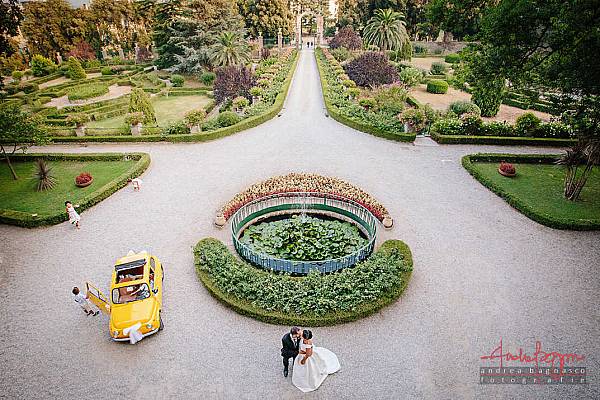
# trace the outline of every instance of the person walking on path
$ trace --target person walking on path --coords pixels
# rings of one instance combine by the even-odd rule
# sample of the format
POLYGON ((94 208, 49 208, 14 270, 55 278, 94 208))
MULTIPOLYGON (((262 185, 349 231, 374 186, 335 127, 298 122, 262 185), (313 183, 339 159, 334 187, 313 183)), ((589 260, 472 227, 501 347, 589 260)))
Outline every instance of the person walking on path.
POLYGON ((88 297, 83 295, 80 291, 78 287, 74 287, 72 291, 74 301, 79 304, 86 314, 87 315, 93 315, 95 316, 99 314, 99 311, 97 310, 94 312, 92 305, 88 299, 88 297))
POLYGON ((65 204, 67 213, 69 218, 69 222, 74 225, 78 229, 80 229, 80 221, 81 217, 80 216, 75 209, 70 201, 66 201, 65 204))

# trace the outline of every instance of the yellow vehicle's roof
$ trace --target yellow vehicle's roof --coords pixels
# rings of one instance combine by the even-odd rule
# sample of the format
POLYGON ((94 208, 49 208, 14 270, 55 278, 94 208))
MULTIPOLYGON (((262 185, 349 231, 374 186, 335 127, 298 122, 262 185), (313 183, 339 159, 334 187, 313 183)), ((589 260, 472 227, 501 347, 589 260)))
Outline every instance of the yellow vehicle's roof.
POLYGON ((138 253, 136 254, 128 255, 118 259, 115 264, 116 265, 123 264, 138 260, 144 259, 147 261, 150 256, 149 254, 145 253, 138 253))

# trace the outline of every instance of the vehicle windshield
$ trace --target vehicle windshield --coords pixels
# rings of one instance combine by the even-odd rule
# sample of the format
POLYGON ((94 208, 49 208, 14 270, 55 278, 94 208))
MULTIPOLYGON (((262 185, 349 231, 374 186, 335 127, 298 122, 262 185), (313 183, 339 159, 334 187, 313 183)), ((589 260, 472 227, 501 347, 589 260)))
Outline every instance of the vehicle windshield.
POLYGON ((147 283, 141 283, 143 284, 131 285, 113 289, 112 295, 112 299, 114 304, 123 304, 139 300, 144 300, 150 296, 150 292, 147 283))

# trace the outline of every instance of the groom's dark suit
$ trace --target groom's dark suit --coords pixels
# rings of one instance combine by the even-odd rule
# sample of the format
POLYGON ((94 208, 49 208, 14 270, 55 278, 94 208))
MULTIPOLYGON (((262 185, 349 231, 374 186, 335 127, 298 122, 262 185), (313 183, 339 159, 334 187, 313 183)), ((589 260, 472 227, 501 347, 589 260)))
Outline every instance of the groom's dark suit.
POLYGON ((299 349, 300 339, 295 340, 292 336, 290 332, 282 337, 282 346, 281 353, 283 360, 284 370, 288 371, 289 363, 289 358, 294 358, 299 354, 299 349))

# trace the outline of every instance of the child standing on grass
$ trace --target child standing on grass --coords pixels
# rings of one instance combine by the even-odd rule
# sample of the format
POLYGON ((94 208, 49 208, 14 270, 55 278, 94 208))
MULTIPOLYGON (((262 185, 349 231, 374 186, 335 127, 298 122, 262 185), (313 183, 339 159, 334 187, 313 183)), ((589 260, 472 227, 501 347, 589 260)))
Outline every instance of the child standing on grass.
POLYGON ((98 310, 94 312, 92 305, 88 299, 88 297, 83 295, 80 291, 78 287, 74 287, 72 291, 73 297, 75 302, 78 303, 87 315, 94 315, 94 316, 98 315, 99 311, 98 310))
POLYGON ((77 229, 80 229, 80 221, 81 217, 80 216, 75 209, 70 201, 66 201, 65 204, 66 208, 66 212, 68 213, 70 223, 75 225, 77 229))

